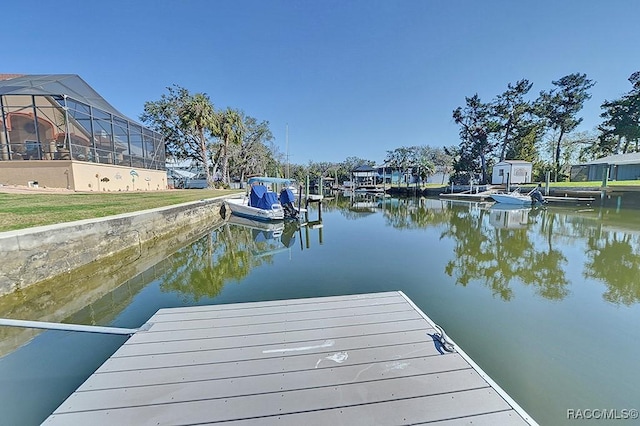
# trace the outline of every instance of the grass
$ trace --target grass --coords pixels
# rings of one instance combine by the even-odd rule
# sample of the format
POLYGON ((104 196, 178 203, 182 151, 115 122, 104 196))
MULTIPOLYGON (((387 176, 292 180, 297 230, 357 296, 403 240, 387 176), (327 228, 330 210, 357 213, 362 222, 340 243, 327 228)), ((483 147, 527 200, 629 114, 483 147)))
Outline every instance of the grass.
POLYGON ((0 193, 0 232, 85 219, 89 219, 167 206, 240 192, 236 190, 219 190, 199 189, 197 190, 183 190, 156 192, 115 193, 94 193, 52 194, 39 193, 35 194, 14 194, 0 193))

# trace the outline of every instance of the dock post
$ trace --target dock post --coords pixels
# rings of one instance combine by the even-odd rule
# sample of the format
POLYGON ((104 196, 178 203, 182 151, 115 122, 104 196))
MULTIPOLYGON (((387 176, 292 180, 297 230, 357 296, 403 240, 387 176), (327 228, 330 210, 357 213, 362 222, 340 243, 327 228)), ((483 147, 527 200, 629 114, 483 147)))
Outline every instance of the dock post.
POLYGON ((386 182, 385 169, 385 165, 384 164, 382 170, 383 170, 382 174, 383 192, 384 193, 386 194, 386 182))
POLYGON ((609 168, 607 167, 603 169, 602 177, 601 194, 601 205, 603 205, 606 197, 606 190, 608 181, 609 173, 609 168))
POLYGON ((545 194, 543 195, 547 196, 549 195, 550 179, 551 172, 549 171, 548 170, 545 174, 545 194))

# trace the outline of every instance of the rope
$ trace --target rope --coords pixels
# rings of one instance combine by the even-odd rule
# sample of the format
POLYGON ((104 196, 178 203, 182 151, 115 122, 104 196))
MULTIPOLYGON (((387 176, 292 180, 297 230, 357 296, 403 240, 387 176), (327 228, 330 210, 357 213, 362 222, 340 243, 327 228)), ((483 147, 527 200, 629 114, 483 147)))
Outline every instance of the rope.
POLYGON ((448 352, 454 352, 455 348, 454 344, 450 341, 448 337, 444 331, 440 326, 434 324, 435 328, 439 332, 435 334, 435 336, 438 340, 444 349, 448 352))

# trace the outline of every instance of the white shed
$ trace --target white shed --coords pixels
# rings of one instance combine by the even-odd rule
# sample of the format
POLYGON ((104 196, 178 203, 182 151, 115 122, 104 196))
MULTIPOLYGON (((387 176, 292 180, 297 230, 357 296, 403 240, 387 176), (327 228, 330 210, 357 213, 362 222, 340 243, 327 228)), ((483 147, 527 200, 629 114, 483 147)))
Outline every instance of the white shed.
POLYGON ((494 165, 493 170, 491 183, 495 185, 505 185, 510 182, 511 184, 532 183, 532 163, 520 160, 505 160, 494 165))

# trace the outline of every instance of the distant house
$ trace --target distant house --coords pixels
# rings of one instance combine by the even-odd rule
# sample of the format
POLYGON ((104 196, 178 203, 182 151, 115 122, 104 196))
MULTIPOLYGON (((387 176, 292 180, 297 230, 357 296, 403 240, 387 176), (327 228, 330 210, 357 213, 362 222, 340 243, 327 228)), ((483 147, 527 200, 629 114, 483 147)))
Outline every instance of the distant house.
POLYGON ((495 185, 499 185, 529 183, 532 181, 532 163, 521 160, 505 160, 494 165, 493 170, 491 183, 495 185))
POLYGON ((166 160, 166 165, 169 187, 170 188, 197 189, 203 189, 208 187, 208 182, 206 178, 206 173, 203 167, 193 160, 183 160, 179 161, 170 158, 166 160))
POLYGON ((352 170, 352 180, 356 186, 364 186, 375 185, 378 174, 376 169, 370 166, 366 165, 361 165, 352 170))
POLYGON ((367 165, 363 165, 352 170, 352 181, 357 186, 365 186, 383 183, 393 185, 395 184, 400 185, 402 184, 431 183, 443 184, 449 181, 449 174, 441 171, 438 171, 432 175, 421 181, 417 174, 418 170, 410 167, 404 170, 388 166, 376 166, 372 167, 367 165))
POLYGON ((599 181, 603 179, 605 171, 608 171, 608 178, 611 180, 635 180, 640 179, 640 153, 636 152, 635 153, 619 154, 605 157, 585 163, 571 166, 570 181, 599 181))

